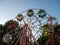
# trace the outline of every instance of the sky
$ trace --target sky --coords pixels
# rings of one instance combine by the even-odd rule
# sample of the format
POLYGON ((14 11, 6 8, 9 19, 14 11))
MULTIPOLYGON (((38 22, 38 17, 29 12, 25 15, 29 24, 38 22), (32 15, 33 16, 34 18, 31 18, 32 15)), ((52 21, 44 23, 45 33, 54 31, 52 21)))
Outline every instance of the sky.
POLYGON ((28 9, 35 8, 39 9, 43 9, 48 13, 53 16, 57 18, 59 23, 60 23, 60 0, 0 0, 0 24, 4 24, 7 20, 14 19, 17 15, 18 14, 23 11, 28 9))

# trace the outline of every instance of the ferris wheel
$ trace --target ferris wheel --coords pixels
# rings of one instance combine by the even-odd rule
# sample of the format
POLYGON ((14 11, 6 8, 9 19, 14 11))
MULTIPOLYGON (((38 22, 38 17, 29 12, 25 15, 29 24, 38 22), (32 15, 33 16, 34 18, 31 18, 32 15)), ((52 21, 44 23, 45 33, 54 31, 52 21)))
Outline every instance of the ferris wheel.
MULTIPOLYGON (((26 10, 20 13, 12 20, 8 21, 9 23, 7 26, 7 31, 5 35, 3 36, 2 41, 8 44, 9 45, 39 45, 37 41, 36 41, 40 36, 42 33, 41 26, 45 24, 51 24, 52 23, 52 19, 56 20, 54 19, 56 18, 51 18, 53 17, 49 15, 45 10, 41 9, 29 9, 27 10, 26 10), (35 41, 36 44, 34 44, 35 41), (16 21, 16 22, 15 23, 15 21, 16 21)), ((56 22, 52 24, 54 24, 57 22, 55 21, 56 22)))

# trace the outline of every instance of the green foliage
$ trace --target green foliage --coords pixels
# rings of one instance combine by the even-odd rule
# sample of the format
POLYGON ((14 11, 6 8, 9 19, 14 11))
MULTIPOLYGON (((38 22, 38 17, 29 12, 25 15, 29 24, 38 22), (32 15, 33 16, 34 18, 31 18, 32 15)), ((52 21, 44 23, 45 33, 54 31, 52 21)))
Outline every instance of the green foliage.
POLYGON ((6 31, 5 32, 4 27, 1 23, 0 25, 0 45, 4 45, 2 41, 2 37, 3 37, 6 31))
POLYGON ((3 25, 0 25, 0 38, 2 38, 2 35, 3 37, 5 30, 4 32, 4 28, 3 25))
POLYGON ((40 45, 45 45, 46 40, 47 41, 51 31, 51 28, 46 24, 41 27, 42 31, 42 36, 41 34, 40 38, 37 39, 39 40, 37 40, 40 45))
POLYGON ((58 25, 54 28, 54 31, 60 33, 60 24, 58 25))
MULTIPOLYGON (((6 34, 8 25, 12 22, 14 22, 16 25, 17 28, 19 24, 18 23, 18 22, 11 20, 7 21, 4 25, 0 25, 0 45, 8 45, 2 41, 3 36, 6 34)), ((12 34, 14 33, 13 31, 12 34)))
MULTIPOLYGON (((45 43, 48 39, 49 35, 50 35, 52 30, 51 29, 47 24, 46 24, 42 26, 42 34, 39 39, 38 37, 38 40, 37 40, 40 45, 45 45, 45 43), (46 34, 46 32, 47 32, 47 33, 46 34)), ((60 24, 58 24, 54 29, 55 32, 60 33, 60 24)))
POLYGON ((4 29, 7 30, 8 29, 8 25, 11 23, 13 23, 17 26, 16 27, 19 25, 18 22, 17 22, 13 20, 11 20, 7 21, 4 25, 4 29))
MULTIPOLYGON (((49 35, 50 35, 52 30, 51 31, 51 27, 50 27, 46 24, 41 27, 42 31, 42 34, 39 39, 38 37, 38 40, 37 40, 40 45, 45 45, 45 43, 48 39, 49 35)), ((6 45, 6 44, 2 42, 2 38, 5 34, 7 29, 7 25, 8 26, 10 22, 15 22, 17 27, 19 25, 16 21, 10 20, 8 21, 3 25, 5 26, 1 25, 0 26, 0 45, 6 45)), ((60 33, 60 24, 58 25, 54 28, 54 31, 60 33)), ((15 33, 14 31, 13 33, 15 33)))
POLYGON ((47 36, 49 36, 51 32, 51 27, 50 27, 46 24, 41 27, 42 31, 42 35, 47 36))
POLYGON ((42 36, 44 35, 40 36, 41 37, 37 40, 40 45, 45 45, 46 40, 47 42, 48 36, 42 36))

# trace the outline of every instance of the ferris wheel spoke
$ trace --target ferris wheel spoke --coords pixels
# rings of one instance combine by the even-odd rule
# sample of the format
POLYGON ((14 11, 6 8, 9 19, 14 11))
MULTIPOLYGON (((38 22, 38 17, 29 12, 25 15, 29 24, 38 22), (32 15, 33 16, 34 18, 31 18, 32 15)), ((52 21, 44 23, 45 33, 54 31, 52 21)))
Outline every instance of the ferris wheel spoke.
POLYGON ((19 36, 15 44, 16 45, 17 45, 18 41, 19 43, 20 38, 19 36))
POLYGON ((27 18, 28 20, 27 16, 28 15, 24 16, 23 21, 25 25, 27 19, 27 23, 28 22, 27 18))
POLYGON ((16 30, 13 30, 9 32, 5 32, 8 34, 12 33, 12 32, 16 30))
POLYGON ((32 36, 32 37, 35 43, 36 41, 37 45, 39 45, 39 44, 36 40, 35 36, 32 36))
POLYGON ((30 30, 37 31, 41 29, 37 27, 32 28, 34 27, 29 27, 32 29, 30 30))
POLYGON ((16 45, 17 45, 17 44, 23 36, 19 36, 15 44, 16 45))
POLYGON ((33 24, 34 24, 38 21, 37 20, 32 23, 33 24))
MULTIPOLYGON (((5 32, 9 34, 15 32, 16 32, 16 30, 11 30, 13 31, 7 32, 5 32)), ((17 29, 17 31, 18 31, 18 30, 17 29)))
POLYGON ((30 21, 28 22, 30 24, 32 21, 34 21, 32 24, 36 23, 37 22, 40 20, 35 16, 36 14, 33 17, 30 17, 30 21), (36 18, 34 19, 34 18, 36 18), (34 21, 35 20, 35 21, 34 21))
POLYGON ((40 28, 33 28, 34 31, 36 31, 40 30, 40 28))
POLYGON ((32 28, 36 28, 39 29, 36 27, 39 27, 39 25, 34 25, 36 26, 29 26, 32 28))
POLYGON ((18 36, 15 37, 10 44, 10 45, 14 43, 14 42, 17 38, 20 39, 18 38, 22 36, 19 36, 19 35, 19 31, 17 35, 18 35, 18 36))
POLYGON ((14 39, 10 44, 10 45, 13 44, 16 38, 14 38, 14 39))
POLYGON ((10 45, 14 43, 14 42, 17 38, 19 36, 16 36, 12 41, 10 44, 10 45))
POLYGON ((27 22, 29 25, 30 21, 29 23, 30 18, 27 18, 27 22))
POLYGON ((34 37, 39 31, 40 33, 40 28, 38 29, 33 28, 32 30, 34 31, 32 32, 36 32, 35 33, 34 37))
POLYGON ((30 16, 30 21, 28 23, 30 24, 31 21, 32 23, 32 21, 34 17, 35 16, 31 17, 30 16))
POLYGON ((39 29, 35 34, 34 36, 36 36, 37 33, 41 31, 39 29))
POLYGON ((38 22, 38 20, 35 20, 35 21, 30 24, 34 24, 38 22))
POLYGON ((26 23, 24 19, 23 18, 24 25, 26 23))
POLYGON ((31 22, 32 25, 37 24, 39 23, 39 25, 41 25, 41 22, 38 21, 40 20, 35 20, 32 24, 31 22), (38 23, 37 23, 37 22, 38 22, 38 23))
POLYGON ((33 27, 38 27, 39 25, 40 24, 36 25, 33 27))
POLYGON ((30 22, 31 22, 33 18, 31 17, 30 16, 30 21, 28 22, 30 26, 30 22))
POLYGON ((48 18, 50 17, 46 17, 42 19, 41 20, 49 19, 48 18))
POLYGON ((41 30, 38 28, 39 29, 34 28, 31 30, 36 31, 41 30))

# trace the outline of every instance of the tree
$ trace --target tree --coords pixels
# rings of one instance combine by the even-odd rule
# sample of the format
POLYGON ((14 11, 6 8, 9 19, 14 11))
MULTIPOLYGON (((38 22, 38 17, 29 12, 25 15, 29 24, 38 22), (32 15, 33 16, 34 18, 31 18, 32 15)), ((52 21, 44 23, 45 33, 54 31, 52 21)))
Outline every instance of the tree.
POLYGON ((54 31, 60 33, 60 24, 58 25, 54 28, 54 31))
POLYGON ((40 38, 37 39, 39 40, 37 40, 40 45, 45 45, 45 43, 48 39, 48 37, 51 33, 51 28, 46 24, 41 27, 42 31, 42 36, 41 34, 40 38))
POLYGON ((40 45, 45 45, 46 40, 47 42, 48 36, 41 35, 43 36, 39 36, 41 37, 37 39, 39 40, 37 40, 40 45))
MULTIPOLYGON (((51 28, 46 24, 42 26, 42 35, 40 36, 40 38, 38 38, 38 40, 37 40, 40 45, 45 45, 46 42, 49 39, 50 34, 52 34, 51 32, 52 31, 51 28), (48 32, 46 33, 46 32, 48 32)), ((58 36, 60 35, 60 24, 57 25, 56 27, 54 27, 54 31, 55 33, 52 33, 54 34, 57 33, 58 36)), ((53 39, 56 44, 56 35, 54 36, 54 39, 53 39)), ((58 42, 60 42, 59 40, 58 42)), ((58 37, 57 37, 58 38, 58 37)))
MULTIPOLYGON (((6 43, 2 41, 2 40, 6 33, 16 29, 18 26, 19 25, 18 22, 17 22, 13 20, 11 20, 7 21, 4 25, 0 25, 0 45, 8 45, 6 43)), ((12 34, 14 33, 13 31, 12 34)))
POLYGON ((42 35, 47 36, 49 36, 51 33, 51 29, 52 31, 51 27, 46 24, 41 27, 42 31, 42 35))

